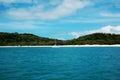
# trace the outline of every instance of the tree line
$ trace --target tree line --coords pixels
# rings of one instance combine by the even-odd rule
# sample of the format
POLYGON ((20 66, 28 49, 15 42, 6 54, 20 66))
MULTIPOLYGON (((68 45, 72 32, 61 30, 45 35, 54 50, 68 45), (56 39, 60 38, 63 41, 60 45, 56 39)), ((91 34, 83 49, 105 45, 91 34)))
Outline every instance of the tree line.
POLYGON ((55 40, 56 40, 58 46, 59 45, 77 45, 92 44, 102 44, 100 45, 107 44, 111 45, 114 44, 120 44, 120 34, 116 34, 100 33, 95 33, 79 37, 80 38, 69 40, 63 40, 54 39, 42 37, 37 36, 33 34, 26 33, 22 34, 16 32, 14 33, 0 32, 0 46, 20 46, 31 45, 35 45, 33 46, 38 45, 53 45, 55 44, 55 40))

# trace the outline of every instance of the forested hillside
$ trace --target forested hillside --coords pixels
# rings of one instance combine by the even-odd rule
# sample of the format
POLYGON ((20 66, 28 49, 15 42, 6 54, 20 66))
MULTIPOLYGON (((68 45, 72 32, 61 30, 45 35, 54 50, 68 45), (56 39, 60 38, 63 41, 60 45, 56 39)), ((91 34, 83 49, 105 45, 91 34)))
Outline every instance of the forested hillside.
MULTIPOLYGON (((55 44, 55 39, 46 38, 37 36, 32 34, 24 33, 25 34, 14 33, 10 33, 0 32, 0 45, 6 45, 4 46, 9 45, 54 45, 55 44)), ((60 40, 56 40, 58 43, 58 44, 62 44, 62 41, 60 40)))
POLYGON ((95 34, 91 34, 80 37, 79 38, 67 41, 67 44, 82 45, 83 44, 102 44, 100 45, 107 44, 111 44, 109 45, 116 44, 120 44, 120 34, 113 34, 99 33, 93 33, 95 34))
POLYGON ((111 45, 114 44, 120 44, 120 34, 113 34, 97 33, 91 34, 83 36, 80 37, 76 39, 69 40, 63 41, 65 40, 60 40, 47 38, 41 37, 31 34, 26 33, 22 34, 16 33, 12 33, 0 32, 0 46, 15 46, 22 45, 20 46, 27 45, 53 45, 55 44, 55 40, 56 40, 57 45, 77 45, 92 44, 102 44, 100 45, 107 44, 111 45))

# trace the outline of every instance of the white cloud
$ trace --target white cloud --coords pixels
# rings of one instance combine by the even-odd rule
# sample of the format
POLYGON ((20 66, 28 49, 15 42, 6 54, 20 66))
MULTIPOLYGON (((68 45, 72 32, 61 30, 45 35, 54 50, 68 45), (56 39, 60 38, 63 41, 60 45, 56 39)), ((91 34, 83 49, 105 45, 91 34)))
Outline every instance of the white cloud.
POLYGON ((80 32, 70 32, 72 33, 68 33, 76 38, 78 38, 80 36, 80 32))
POLYGON ((7 14, 12 18, 19 19, 48 19, 46 20, 51 19, 57 19, 62 17, 67 16, 74 13, 75 12, 79 9, 83 8, 89 4, 89 2, 77 0, 63 0, 63 2, 56 7, 53 7, 55 8, 49 10, 49 9, 46 11, 44 11, 44 9, 45 5, 38 5, 40 6, 36 5, 34 7, 26 8, 28 9, 24 8, 16 9, 16 8, 9 10, 7 14))
POLYGON ((66 20, 62 20, 59 22, 66 23, 103 23, 112 22, 119 23, 120 21, 120 19, 119 18, 115 18, 107 19, 106 18, 100 19, 91 19, 93 20, 89 19, 84 19, 86 18, 82 19, 78 19, 74 20, 75 19, 71 20, 72 19, 66 20))
POLYGON ((101 16, 110 17, 120 17, 120 13, 100 13, 101 16))
POLYGON ((75 37, 75 38, 79 38, 77 37, 88 34, 97 33, 109 33, 120 34, 120 26, 113 26, 110 25, 103 27, 99 29, 86 31, 80 32, 70 32, 69 35, 71 35, 75 37))
POLYGON ((27 20, 32 19, 39 19, 41 18, 37 15, 42 13, 42 10, 43 6, 41 5, 37 5, 32 7, 27 8, 23 8, 17 9, 18 8, 13 8, 9 10, 8 10, 7 14, 10 18, 14 19, 12 18, 17 19, 29 19, 27 20))
POLYGON ((31 3, 33 1, 31 0, 0 0, 0 2, 9 4, 12 3, 31 3))
POLYGON ((5 3, 12 3, 16 0, 0 0, 0 2, 5 3))
POLYGON ((41 15, 43 16, 40 15, 42 19, 56 19, 60 17, 67 16, 73 13, 79 9, 83 8, 88 5, 88 2, 84 2, 77 0, 64 0, 63 3, 54 9, 50 11, 46 12, 43 14, 41 15))
POLYGON ((3 29, 16 30, 28 30, 37 29, 41 27, 38 27, 32 24, 34 23, 30 22, 25 22, 27 23, 21 22, 10 22, 8 23, 0 23, 0 29, 2 30, 3 29))
POLYGON ((60 4, 62 0, 51 0, 50 3, 52 5, 56 5, 60 4))
POLYGON ((103 27, 97 30, 87 31, 90 33, 100 32, 101 33, 111 33, 120 34, 120 26, 113 26, 109 25, 104 27, 103 27))
POLYGON ((32 19, 34 17, 28 12, 25 11, 27 10, 20 9, 16 10, 18 9, 13 10, 15 9, 11 10, 9 10, 7 14, 12 18, 17 19, 32 19))

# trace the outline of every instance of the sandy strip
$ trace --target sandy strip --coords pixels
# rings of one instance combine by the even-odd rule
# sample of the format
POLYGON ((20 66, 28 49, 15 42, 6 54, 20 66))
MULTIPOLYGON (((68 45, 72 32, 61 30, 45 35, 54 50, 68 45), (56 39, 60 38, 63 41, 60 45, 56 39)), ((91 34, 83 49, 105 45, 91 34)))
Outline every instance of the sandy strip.
POLYGON ((63 45, 51 46, 0 46, 2 48, 3 48, 6 47, 4 48, 9 47, 54 47, 52 48, 57 47, 55 48, 60 47, 120 47, 120 44, 115 44, 117 45, 63 45))

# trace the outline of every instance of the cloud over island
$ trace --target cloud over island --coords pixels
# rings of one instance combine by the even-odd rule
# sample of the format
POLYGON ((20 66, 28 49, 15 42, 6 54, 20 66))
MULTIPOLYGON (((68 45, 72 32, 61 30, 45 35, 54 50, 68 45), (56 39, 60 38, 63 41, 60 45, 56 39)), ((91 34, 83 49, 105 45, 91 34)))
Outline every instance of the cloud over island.
POLYGON ((109 33, 116 34, 120 34, 120 26, 113 26, 110 25, 102 27, 100 29, 92 30, 81 32, 70 32, 69 35, 71 35, 75 37, 76 38, 80 37, 80 36, 94 33, 109 33))

